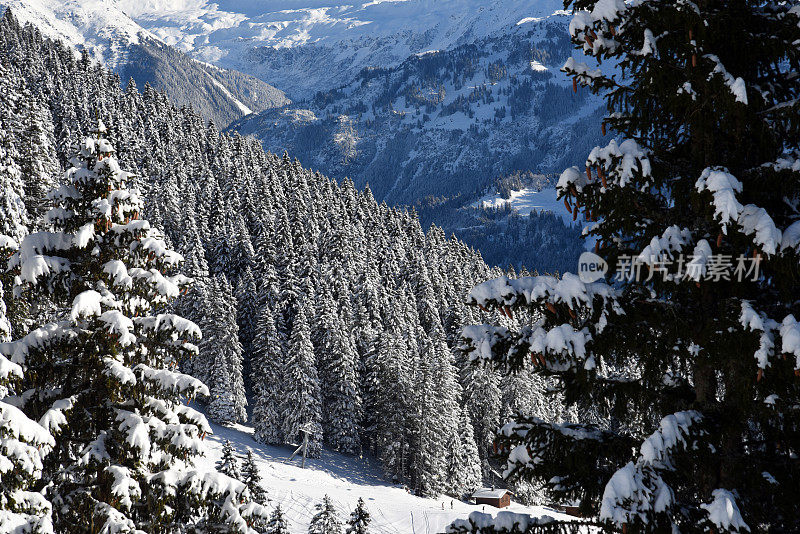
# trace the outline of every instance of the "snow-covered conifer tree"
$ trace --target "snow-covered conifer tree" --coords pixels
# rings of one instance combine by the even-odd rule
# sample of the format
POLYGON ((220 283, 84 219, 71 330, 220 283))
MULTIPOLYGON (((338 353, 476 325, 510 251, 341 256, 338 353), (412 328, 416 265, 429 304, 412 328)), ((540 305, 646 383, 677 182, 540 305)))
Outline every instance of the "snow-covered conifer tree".
POLYGON ((285 370, 283 341, 279 337, 271 307, 268 302, 262 306, 257 323, 252 360, 252 377, 254 404, 252 420, 255 430, 255 439, 260 442, 270 444, 278 444, 283 443, 282 434, 282 408, 284 396, 283 391, 284 384, 283 379, 285 370))
POLYGON ((56 532, 103 532, 222 530, 249 532, 246 516, 266 512, 255 504, 242 504, 247 495, 246 485, 196 463, 204 451, 203 437, 211 431, 204 417, 183 402, 209 392, 201 382, 174 370, 182 359, 192 357, 198 350, 191 341, 200 337, 199 329, 192 322, 167 312, 166 307, 191 280, 175 272, 183 258, 166 248, 160 234, 139 216, 143 206, 137 192, 125 188, 130 175, 119 168, 110 142, 102 137, 106 129, 100 122, 93 137, 85 138, 63 185, 49 194, 55 205, 45 218, 52 230, 27 235, 11 262, 20 282, 17 291, 24 297, 48 296, 68 311, 61 319, 41 326, 13 343, 0 345, 0 353, 25 370, 19 390, 30 393, 21 398, 20 409, 54 435, 55 445, 45 460, 39 485, 48 487, 56 532))
MULTIPOLYGON (((50 503, 41 492, 32 491, 42 473, 44 456, 51 450, 55 443, 51 435, 36 422, 29 419, 15 404, 16 386, 23 377, 23 369, 0 354, 0 532, 31 532, 35 534, 53 533, 50 503)), ((3 298, 3 284, 0 280, 0 343, 10 342, 11 326, 6 316, 6 307, 3 298)), ((12 242, 7 236, 0 236, 0 253, 13 249, 12 242)))
POLYGON ((270 516, 266 531, 267 534, 289 534, 287 523, 280 505, 277 505, 275 509, 270 516))
POLYGON ((243 349, 238 336, 239 331, 236 319, 236 301, 232 294, 231 286, 224 275, 217 275, 212 286, 213 292, 210 296, 212 303, 208 313, 215 318, 215 323, 210 325, 207 331, 209 335, 208 340, 201 345, 201 353, 206 361, 210 360, 211 366, 207 380, 210 384, 211 400, 209 407, 209 416, 215 421, 222 423, 246 422, 247 416, 246 409, 247 401, 244 388, 242 358, 243 349))
POLYGON ((0 66, 0 234, 8 236, 19 243, 26 233, 30 220, 25 204, 25 191, 23 178, 18 161, 19 157, 13 135, 18 126, 15 113, 19 97, 18 88, 10 74, 5 67, 0 66))
POLYGON ((25 199, 29 218, 32 223, 36 223, 45 213, 49 206, 45 195, 56 186, 61 170, 55 152, 55 141, 52 129, 52 119, 48 108, 30 94, 26 94, 23 99, 21 112, 23 125, 23 130, 19 135, 18 149, 19 155, 19 166, 24 181, 25 199))
POLYGON ((309 526, 308 534, 342 534, 342 526, 332 502, 329 496, 325 495, 322 502, 316 505, 317 512, 313 517, 309 526))
POLYGON ((309 430, 308 454, 315 457, 321 452, 322 432, 322 412, 319 381, 314 352, 310 337, 310 329, 306 314, 307 300, 301 300, 298 304, 297 314, 294 318, 285 369, 285 396, 283 400, 283 436, 288 443, 299 443, 302 439, 301 427, 309 430))
POLYGON ((357 505, 353 512, 352 512, 348 521, 348 526, 346 530, 346 534, 368 534, 369 530, 368 526, 371 521, 371 518, 363 498, 359 498, 357 505))
POLYGON ((230 440, 226 439, 223 445, 222 452, 222 456, 217 463, 217 471, 237 480, 242 480, 242 475, 239 468, 237 455, 234 447, 230 440))
POLYGON ((361 396, 358 388, 356 366, 357 355, 352 337, 341 318, 343 311, 337 305, 329 291, 323 291, 319 298, 320 309, 316 323, 317 329, 320 333, 316 352, 321 368, 324 413, 323 426, 326 440, 333 449, 350 454, 357 454, 361 448, 358 422, 361 415, 361 396))
MULTIPOLYGON (((562 69, 576 81, 606 95, 609 114, 602 121, 619 135, 606 146, 592 149, 583 168, 572 167, 562 173, 557 190, 569 209, 584 213, 598 253, 611 267, 606 279, 566 274, 562 277, 499 278, 474 287, 468 300, 479 307, 503 310, 505 316, 531 311, 533 324, 514 331, 485 324, 464 329, 464 352, 474 361, 490 359, 520 370, 529 361, 541 375, 555 377, 568 405, 593 408, 608 424, 550 423, 524 416, 502 428, 496 444, 507 459, 506 475, 536 480, 557 500, 575 499, 605 527, 626 532, 780 532, 800 530, 800 510, 792 496, 800 485, 800 413, 800 336, 797 282, 800 276, 800 89, 797 79, 800 51, 800 6, 795 2, 624 2, 620 0, 581 0, 565 3, 576 10, 569 28, 573 43, 589 56, 620 65, 624 79, 571 57, 562 69)), ((451 527, 452 532, 500 532, 501 526, 462 520, 451 527)), ((524 531, 552 530, 555 526, 532 520, 524 531)))
POLYGON ((247 486, 250 492, 251 500, 259 504, 266 504, 267 499, 267 495, 265 490, 261 484, 261 477, 252 450, 248 448, 247 454, 244 460, 241 471, 241 479, 247 486))

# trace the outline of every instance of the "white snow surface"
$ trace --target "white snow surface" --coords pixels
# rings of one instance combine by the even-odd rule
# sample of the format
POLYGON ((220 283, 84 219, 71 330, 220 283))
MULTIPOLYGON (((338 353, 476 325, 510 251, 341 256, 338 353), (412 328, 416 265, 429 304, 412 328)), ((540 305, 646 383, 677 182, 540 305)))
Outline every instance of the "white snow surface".
POLYGON ((749 527, 744 521, 739 510, 734 496, 730 491, 723 489, 716 489, 712 492, 713 500, 710 504, 702 504, 701 507, 707 511, 710 521, 719 528, 726 531, 750 531, 749 527))
MULTIPOLYGON (((302 469, 297 459, 291 463, 284 463, 293 451, 293 447, 277 447, 264 445, 253 440, 253 428, 242 425, 224 427, 212 423, 213 434, 207 438, 209 454, 205 461, 212 466, 222 457, 222 446, 226 439, 231 441, 239 456, 246 455, 248 447, 252 450, 270 501, 267 508, 271 510, 279 503, 285 514, 290 532, 294 534, 304 534, 315 511, 314 507, 326 494, 330 496, 342 522, 346 521, 360 497, 364 499, 371 517, 370 532, 377 534, 431 534, 443 532, 450 523, 457 519, 465 519, 474 511, 496 514, 499 510, 489 506, 470 505, 447 496, 436 499, 419 498, 409 493, 400 485, 394 485, 384 479, 377 461, 368 457, 360 458, 323 450, 321 458, 307 460, 306 469, 302 469)), ((571 518, 549 508, 538 506, 528 507, 515 503, 503 510, 538 517, 544 515, 566 519, 571 518)))
POLYGON ((373 0, 345 3, 329 0, 106 0, 166 43, 177 47, 199 60, 248 73, 293 93, 309 94, 346 83, 363 68, 372 66, 391 67, 413 55, 433 50, 443 50, 501 32, 514 31, 522 21, 531 21, 555 14, 563 8, 562 2, 553 0, 373 0), (311 71, 305 68, 301 76, 262 61, 252 53, 258 48, 279 49, 307 47, 318 58, 325 58, 311 71), (330 71, 330 62, 348 64, 347 72, 330 71))
MULTIPOLYGON (((526 216, 535 211, 541 211, 550 212, 561 217, 566 225, 573 224, 572 216, 567 210, 562 201, 558 200, 556 187, 549 187, 539 190, 530 187, 516 191, 511 191, 510 199, 505 199, 495 193, 488 193, 475 202, 472 206, 488 208, 501 208, 508 206, 515 210, 522 216, 526 216)), ((584 217, 580 213, 579 220, 583 221, 584 217)))
POLYGON ((47 37, 59 39, 76 48, 84 48, 92 52, 94 58, 113 68, 126 60, 126 45, 139 43, 142 38, 157 38, 153 34, 144 29, 128 16, 120 3, 112 0, 0 0, 0 8, 10 8, 20 22, 33 24, 47 37))

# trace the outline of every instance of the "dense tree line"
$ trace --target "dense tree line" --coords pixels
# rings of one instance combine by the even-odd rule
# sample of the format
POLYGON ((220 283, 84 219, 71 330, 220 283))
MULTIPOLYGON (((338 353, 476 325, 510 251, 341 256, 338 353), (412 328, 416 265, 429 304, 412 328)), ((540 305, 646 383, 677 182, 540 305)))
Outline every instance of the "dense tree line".
MULTIPOLYGON (((298 162, 264 152, 258 142, 236 135, 224 135, 190 109, 173 107, 162 94, 146 86, 141 94, 132 82, 123 91, 117 76, 57 43, 46 41, 32 28, 21 28, 8 11, 0 22, 0 56, 2 95, 15 103, 3 108, 4 178, 11 186, 2 190, 3 232, 20 239, 40 223, 42 192, 57 182, 69 156, 80 147, 82 133, 95 127, 98 115, 104 117, 121 166, 134 172, 128 183, 146 198, 143 215, 164 231, 164 242, 184 255, 184 272, 195 280, 190 290, 172 309, 198 324, 204 333, 197 355, 181 363, 182 369, 208 385, 207 413, 218 422, 243 422, 250 416, 257 438, 266 443, 297 442, 303 428, 310 433, 312 454, 324 444, 350 454, 366 449, 380 458, 388 475, 424 494, 460 494, 479 485, 490 473, 488 452, 495 427, 514 412, 551 418, 556 410, 541 398, 543 381, 524 373, 505 383, 490 369, 473 369, 451 350, 461 326, 482 316, 463 303, 467 288, 502 271, 488 268, 478 253, 434 227, 425 233, 414 213, 376 203, 368 188, 359 192, 348 179, 340 184, 300 166, 298 162)), ((34 315, 50 311, 37 306, 14 311, 17 301, 7 286, 11 335, 16 339, 27 333, 34 315)))

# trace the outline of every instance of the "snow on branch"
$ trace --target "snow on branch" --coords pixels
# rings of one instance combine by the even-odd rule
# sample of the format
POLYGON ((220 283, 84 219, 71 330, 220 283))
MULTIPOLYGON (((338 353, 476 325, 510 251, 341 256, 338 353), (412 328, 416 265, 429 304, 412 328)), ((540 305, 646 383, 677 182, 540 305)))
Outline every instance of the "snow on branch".
MULTIPOLYGON (((16 378, 22 378, 23 376, 22 368, 18 365, 14 363, 1 354, 0 355, 0 381, 4 382, 10 379, 12 376, 16 378)), ((0 344, 0 346, 5 345, 9 346, 12 344, 0 344)), ((0 352, 2 352, 2 348, 0 348, 0 352)))
POLYGON ((105 471, 111 475, 114 481, 111 486, 110 490, 112 495, 117 498, 120 505, 125 509, 130 509, 134 501, 138 500, 141 496, 141 488, 139 484, 133 477, 130 470, 123 466, 115 465, 111 465, 105 468, 105 471))
POLYGON ((744 521, 737 505, 734 495, 730 491, 723 489, 716 489, 712 492, 713 500, 710 504, 700 504, 701 508, 707 511, 709 521, 722 531, 732 532, 750 531, 749 527, 744 521))
POLYGON ((110 281, 113 286, 124 290, 129 290, 132 286, 133 280, 129 274, 126 266, 121 260, 112 260, 103 265, 103 272, 108 275, 110 281))
POLYGON ((582 42, 584 50, 587 54, 597 55, 603 52, 613 53, 619 45, 619 41, 615 38, 621 33, 613 28, 616 26, 620 27, 624 26, 623 21, 627 7, 623 0, 598 0, 591 11, 580 10, 575 13, 569 24, 569 32, 575 42, 582 42))
POLYGON ((703 418, 698 411, 686 411, 668 415, 662 419, 657 430, 642 443, 639 456, 635 463, 629 462, 615 473, 605 486, 598 518, 622 526, 634 522, 646 525, 652 514, 666 513, 673 505, 674 495, 672 490, 661 477, 661 472, 673 470, 672 456, 678 449, 687 447, 687 441, 692 426, 703 418))
POLYGON ((580 62, 571 57, 566 60, 564 65, 562 66, 561 71, 566 73, 567 75, 574 76, 577 81, 585 86, 595 81, 603 79, 603 74, 600 68, 593 69, 584 62, 580 62))
POLYGON ((151 448, 149 426, 141 415, 125 410, 119 410, 116 419, 120 423, 118 429, 126 436, 125 441, 130 447, 138 450, 141 457, 146 458, 149 456, 151 448))
MULTIPOLYGON (((546 330, 541 322, 533 327, 527 326, 522 328, 519 333, 511 332, 507 329, 486 324, 468 326, 463 329, 461 335, 462 343, 460 348, 471 361, 517 363, 530 353, 535 366, 542 365, 552 371, 565 371, 587 362, 587 345, 593 338, 588 328, 576 329, 570 324, 562 324, 546 330)), ((589 367, 595 367, 593 363, 589 367)))
POLYGON ((178 315, 172 314, 158 314, 160 315, 137 318, 133 319, 134 323, 144 331, 150 333, 174 332, 179 336, 189 338, 200 339, 202 336, 199 326, 193 322, 178 315))
POLYGON ((24 366, 27 358, 32 351, 42 351, 53 345, 67 341, 74 338, 78 335, 69 322, 50 323, 34 330, 30 332, 21 339, 11 343, 6 343, 0 344, 0 353, 7 357, 10 357, 12 362, 24 366))
POLYGON ((752 204, 742 205, 735 196, 742 191, 742 183, 723 168, 705 168, 694 186, 698 192, 708 191, 712 194, 715 211, 714 216, 721 224, 722 232, 726 234, 729 225, 735 222, 746 236, 754 235, 753 241, 768 255, 775 254, 782 244, 782 233, 776 226, 773 220, 764 209, 752 204))
POLYGON ((691 231, 687 228, 680 228, 677 224, 669 227, 659 236, 654 236, 651 241, 636 258, 637 261, 650 266, 661 264, 673 259, 673 254, 681 251, 684 247, 690 243, 692 238, 691 231))
POLYGON ((143 531, 136 529, 134 522, 120 511, 105 502, 100 502, 95 505, 94 513, 99 516, 106 518, 100 530, 100 534, 143 534, 143 531))
POLYGON ((124 385, 136 385, 136 376, 132 370, 121 362, 111 357, 105 357, 103 361, 105 366, 103 373, 104 374, 124 385))
POLYGON ((73 407, 77 397, 71 397, 64 399, 60 399, 54 402, 49 410, 39 419, 39 424, 52 434, 58 434, 62 426, 66 425, 67 422, 65 412, 69 412, 73 407))
MULTIPOLYGON (((31 445, 52 447, 56 444, 50 433, 41 425, 29 419, 20 409, 0 400, 0 427, 3 431, 2 439, 0 437, 0 445, 7 443, 5 440, 19 440, 31 445)), ((41 469, 41 464, 35 469, 24 469, 28 473, 32 473, 41 469)), ((2 467, 0 467, 0 472, 3 472, 2 467)))
POLYGON ((586 162, 587 167, 598 166, 602 171, 601 175, 606 183, 612 183, 624 187, 634 182, 638 175, 643 181, 639 188, 644 188, 650 182, 652 169, 649 158, 650 150, 641 147, 634 139, 627 139, 620 143, 612 139, 606 147, 595 147, 590 153, 586 162))
POLYGON ((551 276, 539 276, 510 279, 505 276, 479 284, 471 290, 467 298, 467 304, 476 305, 483 308, 523 306, 534 307, 543 307, 547 304, 565 304, 570 307, 583 306, 592 309, 596 301, 604 307, 608 305, 616 311, 621 312, 616 302, 617 291, 605 282, 584 283, 578 276, 572 273, 565 273, 561 279, 551 276))
MULTIPOLYGON (((188 492, 203 500, 209 500, 217 498, 225 499, 222 505, 222 515, 228 519, 240 532, 251 532, 241 512, 240 505, 244 496, 247 495, 247 486, 241 482, 216 471, 186 470, 172 467, 148 477, 148 483, 154 486, 160 487, 166 498, 173 498, 180 493, 188 492)), ((266 518, 266 509, 262 510, 266 518)))
POLYGON ((735 78, 728 72, 722 64, 718 56, 711 54, 706 54, 704 57, 710 60, 715 65, 708 78, 710 81, 715 75, 721 77, 726 86, 730 89, 731 93, 737 102, 747 105, 748 101, 746 89, 746 85, 742 77, 735 78))
POLYGON ((753 332, 760 332, 759 341, 759 349, 755 352, 754 356, 760 369, 765 369, 771 365, 769 357, 773 355, 775 346, 775 333, 780 325, 775 321, 769 318, 763 313, 756 312, 748 301, 744 300, 741 306, 741 313, 739 319, 740 323, 747 329, 753 332))
POLYGON ((102 312, 101 303, 103 297, 96 291, 92 290, 88 290, 81 293, 74 298, 71 310, 70 316, 72 320, 76 320, 82 317, 101 316, 102 312))
POLYGON ((781 349, 784 354, 791 354, 795 356, 795 371, 800 370, 800 323, 798 323, 794 316, 790 314, 785 317, 780 326, 780 335, 782 339, 782 344, 781 349))
POLYGON ((184 395, 190 398, 194 398, 198 395, 209 396, 209 391, 206 385, 199 380, 188 375, 164 369, 158 370, 152 368, 144 364, 139 364, 134 368, 134 372, 138 373, 142 379, 152 383, 160 387, 164 391, 178 395, 184 395))

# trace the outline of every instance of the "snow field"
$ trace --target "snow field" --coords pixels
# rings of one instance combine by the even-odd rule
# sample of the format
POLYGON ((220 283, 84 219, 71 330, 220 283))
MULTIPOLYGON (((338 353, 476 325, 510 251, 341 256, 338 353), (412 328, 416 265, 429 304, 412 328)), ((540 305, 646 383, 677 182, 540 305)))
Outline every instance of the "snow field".
MULTIPOLYGON (((435 499, 420 498, 409 493, 400 485, 393 485, 382 478, 380 466, 375 460, 366 456, 359 458, 324 450, 320 459, 308 459, 303 470, 298 459, 290 463, 285 463, 294 449, 288 446, 278 447, 258 443, 252 438, 253 428, 244 425, 222 426, 211 423, 214 434, 207 438, 209 453, 206 461, 212 466, 221 458, 223 442, 231 440, 239 456, 246 455, 248 448, 252 449, 262 477, 262 483, 270 500, 268 507, 272 509, 279 504, 284 511, 289 529, 294 534, 305 534, 316 506, 327 493, 336 507, 341 521, 345 523, 361 496, 365 501, 372 520, 370 527, 373 534, 433 534, 443 532, 453 520, 467 518, 470 513, 480 511, 495 514, 498 510, 490 506, 470 505, 446 496, 435 499)), ((504 511, 565 518, 569 517, 548 508, 539 506, 529 507, 514 503, 504 511)))

